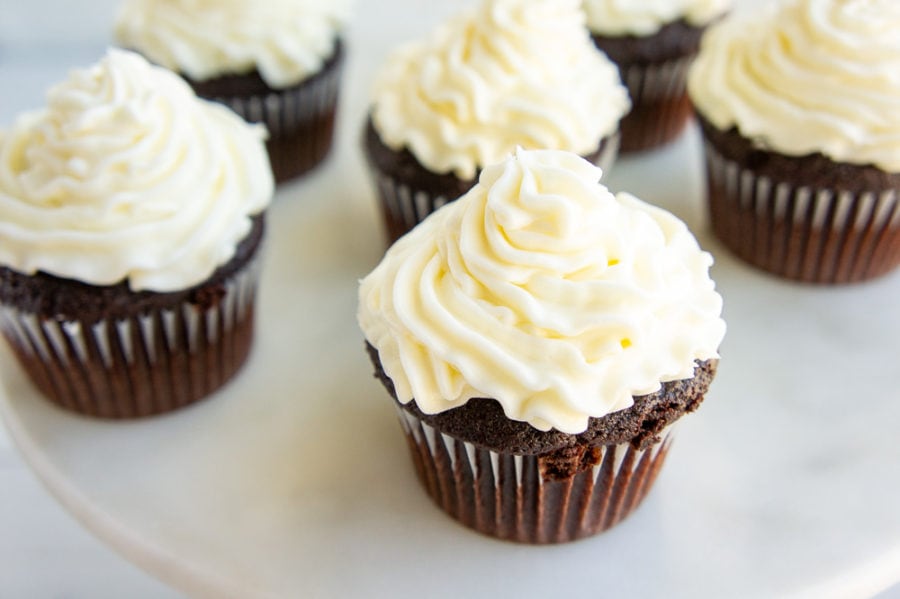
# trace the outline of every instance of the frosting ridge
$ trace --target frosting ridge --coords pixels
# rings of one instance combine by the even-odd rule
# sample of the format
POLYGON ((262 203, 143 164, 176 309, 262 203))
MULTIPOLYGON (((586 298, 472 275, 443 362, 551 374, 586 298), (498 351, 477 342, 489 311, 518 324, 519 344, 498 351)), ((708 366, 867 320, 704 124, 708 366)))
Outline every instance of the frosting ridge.
POLYGON ((630 108, 627 91, 621 83, 615 66, 596 50, 585 27, 579 0, 484 0, 476 10, 468 11, 445 23, 425 40, 403 46, 390 56, 376 80, 371 120, 383 141, 397 151, 407 146, 422 165, 437 173, 453 172, 463 180, 473 179, 481 167, 502 160, 518 146, 562 149, 586 155, 596 150, 601 139, 616 132, 619 120, 630 108))
POLYGON ((655 392, 664 381, 691 378, 696 361, 715 358, 726 327, 720 317, 722 303, 707 272, 712 262, 680 220, 627 194, 614 195, 598 182, 602 171, 573 153, 552 150, 518 151, 502 163, 483 169, 478 184, 460 199, 440 209, 391 247, 380 264, 360 283, 358 320, 366 338, 375 348, 401 402, 413 400, 424 413, 443 412, 482 396, 497 399, 510 419, 524 421, 539 429, 576 433, 586 430, 588 420, 631 406, 634 396, 655 392))
POLYGON ((900 172, 900 50, 900 38, 895 34, 900 23, 900 4, 892 0, 791 0, 768 4, 766 9, 728 19, 708 30, 700 54, 689 74, 688 91, 700 113, 722 131, 736 126, 742 136, 755 140, 761 147, 794 156, 821 153, 835 161, 857 164, 873 164, 889 172, 900 172))
POLYGON ((121 7, 117 17, 115 31, 118 42, 143 54, 156 63, 200 81, 224 75, 243 74, 256 70, 270 87, 280 89, 295 85, 318 71, 333 52, 336 39, 349 14, 350 0, 267 0, 263 2, 250 2, 246 0, 127 0, 121 7))
POLYGON ((273 181, 264 145, 265 129, 248 125, 224 107, 197 99, 183 79, 129 51, 111 50, 96 66, 72 72, 68 79, 49 90, 47 108, 21 115, 9 130, 0 134, 0 263, 28 275, 40 271, 97 285, 110 285, 127 279, 132 290, 172 291, 200 283, 233 256, 237 244, 250 232, 251 216, 263 211, 273 195, 273 181))

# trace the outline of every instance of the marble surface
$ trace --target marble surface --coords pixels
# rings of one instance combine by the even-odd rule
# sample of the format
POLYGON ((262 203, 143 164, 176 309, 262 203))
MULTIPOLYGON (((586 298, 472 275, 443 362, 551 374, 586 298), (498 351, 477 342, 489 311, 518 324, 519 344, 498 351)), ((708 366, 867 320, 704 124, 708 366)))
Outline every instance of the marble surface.
MULTIPOLYGON (((534 549, 492 542, 458 527, 430 505, 415 483, 396 422, 369 373, 353 321, 355 280, 375 264, 380 243, 373 200, 356 146, 372 69, 392 45, 454 8, 404 0, 359 4, 360 15, 351 32, 351 57, 342 108, 338 149, 326 166, 307 180, 279 191, 262 299, 267 314, 250 368, 227 391, 190 410, 147 422, 113 425, 71 417, 40 401, 0 349, 1 407, 20 450, 0 431, 0 597, 56 597, 297 596, 297 588, 315 596, 414 596, 452 561, 460 573, 429 595, 496 596, 517 589, 529 597, 560 581, 559 573, 590 567, 592 578, 568 577, 563 582, 572 592, 603 586, 636 597, 870 597, 900 580, 899 445, 900 317, 896 308, 900 273, 867 285, 825 290, 788 284, 755 272, 734 260, 708 235, 700 202, 700 164, 696 131, 690 131, 671 148, 619 162, 608 183, 663 205, 685 219, 718 260, 713 273, 725 298, 729 327, 721 371, 706 406, 687 420, 656 489, 634 517, 601 537, 563 547, 534 549), (166 584, 138 570, 89 535, 51 499, 21 458, 23 454, 49 489, 90 531, 166 584), (408 20, 382 27, 386 5, 407 11, 408 20), (334 432, 357 440, 359 447, 340 445, 334 432)), ((76 9, 61 0, 34 5, 0 1, 0 128, 22 110, 41 103, 44 90, 72 67, 92 62, 105 47, 113 1, 95 0, 78 6, 79 28, 70 27, 76 9)), ((900 596, 896 587, 882 596, 900 596)))

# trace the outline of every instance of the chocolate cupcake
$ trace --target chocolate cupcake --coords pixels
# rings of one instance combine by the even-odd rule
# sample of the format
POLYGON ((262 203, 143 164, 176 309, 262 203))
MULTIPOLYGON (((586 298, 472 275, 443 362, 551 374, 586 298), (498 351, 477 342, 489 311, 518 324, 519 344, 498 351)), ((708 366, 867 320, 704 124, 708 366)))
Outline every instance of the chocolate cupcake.
POLYGON ((478 184, 460 199, 438 210, 391 247, 378 267, 361 282, 358 317, 377 374, 394 400, 419 479, 432 499, 457 521, 488 535, 524 543, 557 543, 596 534, 626 517, 647 494, 668 453, 676 420, 699 406, 715 373, 725 326, 721 318, 721 299, 708 275, 711 257, 701 250, 683 223, 671 215, 624 193, 614 196, 598 182, 602 171, 570 152, 520 150, 503 163, 483 170, 478 184))
POLYGON ((265 124, 269 132, 267 147, 276 181, 280 183, 300 176, 323 161, 332 144, 337 103, 345 51, 340 35, 348 14, 348 2, 341 0, 297 3, 285 0, 260 4, 243 0, 225 2, 174 0, 126 0, 117 19, 116 32, 119 43, 182 75, 200 96, 226 104, 249 122, 265 124))
POLYGON ((621 78, 628 89, 633 106, 620 125, 622 139, 620 148, 623 153, 653 149, 674 140, 689 122, 692 112, 686 89, 687 70, 698 51, 702 35, 709 24, 723 15, 729 9, 732 0, 668 0, 664 2, 645 0, 582 0, 594 44, 619 66, 621 78))
POLYGON ((375 181, 389 239, 391 243, 439 207, 473 187, 482 168, 507 156, 518 146, 573 151, 606 167, 614 160, 618 146, 618 122, 629 106, 627 95, 613 64, 594 49, 584 26, 584 18, 578 0, 483 0, 478 7, 445 23, 424 40, 398 49, 388 60, 376 81, 374 99, 364 133, 364 151, 375 181))
POLYGON ((896 42, 896 27, 900 22, 900 8, 890 0, 875 0, 863 6, 846 0, 790 0, 724 22, 710 29, 689 78, 689 93, 698 113, 704 135, 711 221, 716 236, 740 258, 766 271, 788 279, 819 284, 851 283, 884 275, 900 265, 900 101, 900 49, 896 42))
POLYGON ((96 66, 71 73, 69 78, 49 91, 47 108, 22 115, 0 138, 0 329, 29 378, 53 403, 82 414, 110 418, 132 418, 166 412, 197 401, 220 387, 238 371, 251 348, 255 293, 264 229, 264 210, 272 196, 273 182, 264 147, 262 128, 248 125, 224 107, 197 99, 184 80, 130 52, 112 50, 96 66))

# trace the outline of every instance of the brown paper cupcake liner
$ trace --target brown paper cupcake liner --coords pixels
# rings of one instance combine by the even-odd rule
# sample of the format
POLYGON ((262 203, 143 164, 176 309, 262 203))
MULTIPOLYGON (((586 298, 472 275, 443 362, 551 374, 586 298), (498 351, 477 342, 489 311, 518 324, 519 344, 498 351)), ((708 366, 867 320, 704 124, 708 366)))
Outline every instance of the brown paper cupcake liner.
POLYGON ((692 114, 692 107, 686 92, 686 76, 695 55, 691 55, 660 63, 636 63, 620 67, 621 76, 632 100, 632 109, 621 122, 621 149, 623 153, 642 151, 663 145, 673 140, 683 131, 692 114))
POLYGON ((897 189, 876 189, 856 192, 794 184, 789 181, 777 180, 727 159, 708 140, 705 146, 708 179, 710 214, 714 233, 733 252, 752 265, 779 276, 798 281, 822 284, 838 284, 862 281, 883 275, 900 265, 900 200, 897 189))
POLYGON ((282 90, 274 90, 264 95, 217 97, 211 98, 226 105, 249 122, 265 124, 269 132, 267 147, 276 181, 280 183, 303 174, 319 164, 326 156, 332 144, 343 61, 341 53, 335 61, 321 72, 296 86, 282 90))
MULTIPOLYGON (((421 222, 432 213, 449 202, 458 199, 432 190, 415 187, 385 171, 380 170, 369 160, 372 178, 375 182, 389 241, 393 242, 421 222)), ((618 133, 603 141, 598 151, 591 159, 606 172, 615 160, 618 154, 620 136, 618 133)))
POLYGON ((636 450, 629 443, 599 447, 596 464, 563 479, 550 476, 543 470, 541 456, 500 453, 482 448, 440 432, 398 406, 398 413, 419 480, 435 503, 449 515, 468 527, 484 534, 506 540, 535 544, 562 543, 593 535, 612 527, 632 512, 641 502, 651 488, 666 457, 672 440, 671 426, 661 433, 659 442, 643 450, 636 450))
POLYGON ((255 298, 260 260, 256 258, 221 284, 225 291, 214 305, 205 309, 187 301, 122 319, 110 318, 93 321, 46 318, 5 305, 0 306, 0 330, 9 342, 18 360, 42 393, 63 408, 86 415, 107 418, 135 418, 168 412, 196 401, 215 391, 234 375, 246 359, 252 340, 255 298))

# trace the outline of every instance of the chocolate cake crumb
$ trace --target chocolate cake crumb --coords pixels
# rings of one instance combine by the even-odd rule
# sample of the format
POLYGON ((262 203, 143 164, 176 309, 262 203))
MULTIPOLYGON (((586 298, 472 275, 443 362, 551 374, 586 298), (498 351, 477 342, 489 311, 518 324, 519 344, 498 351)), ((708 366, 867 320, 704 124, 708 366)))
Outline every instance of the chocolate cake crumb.
POLYGON ((232 259, 213 273, 210 278, 191 288, 167 293, 148 291, 132 291, 126 281, 111 285, 101 286, 56 276, 43 272, 28 275, 0 265, 0 302, 24 312, 34 314, 43 318, 77 319, 83 322, 94 322, 106 319, 118 319, 145 314, 157 307, 177 304, 185 300, 204 308, 214 306, 225 292, 222 283, 239 270, 256 251, 261 242, 265 228, 264 215, 252 217, 252 229, 239 244, 232 259))
POLYGON ((677 57, 691 55, 697 53, 705 27, 694 26, 683 19, 665 25, 656 33, 650 36, 625 35, 615 36, 592 32, 591 36, 596 46, 601 50, 614 62, 621 65, 655 63, 667 61, 677 57))
MULTIPOLYGON (((436 173, 421 164, 415 156, 405 147, 399 150, 392 149, 383 142, 376 130, 370 115, 367 120, 363 137, 363 148, 366 159, 372 169, 396 181, 401 182, 412 190, 424 192, 430 198, 445 198, 452 201, 462 196, 478 182, 478 172, 473 179, 459 179, 453 172, 445 173, 436 173)), ((387 206, 390 202, 382 196, 382 212, 388 241, 393 242, 404 234, 411 228, 402 215, 395 215, 387 206)), ((596 150, 583 157, 594 163, 598 161, 608 147, 608 137, 600 141, 596 150)), ((383 193, 379 187, 378 192, 383 193)))
MULTIPOLYGON (((245 73, 221 75, 213 78, 201 81, 192 79, 184 74, 180 74, 190 85, 198 96, 205 98, 217 98, 262 96, 280 91, 272 88, 265 82, 258 70, 253 70, 245 73)), ((334 51, 323 63, 319 71, 300 81, 295 86, 304 85, 325 77, 329 70, 340 64, 344 57, 345 52, 342 41, 338 39, 335 43, 334 51)))
MULTIPOLYGON (((659 441, 661 431, 686 413, 696 410, 703 400, 715 374, 718 359, 697 362, 693 378, 662 383, 661 390, 651 394, 635 397, 631 407, 596 418, 589 419, 587 429, 579 434, 563 433, 555 430, 541 431, 526 423, 507 419, 499 402, 489 398, 473 398, 462 406, 437 414, 426 414, 420 411, 414 400, 400 406, 405 410, 441 432, 489 450, 520 455, 540 455, 546 462, 547 472, 574 472, 595 464, 596 456, 585 454, 585 447, 592 448, 629 443, 636 449, 643 450, 659 441)), ((376 348, 367 343, 367 349, 375 369, 375 374, 396 402, 396 394, 393 383, 383 370, 376 348)))
POLYGON ((900 173, 889 173, 873 165, 861 165, 837 162, 820 153, 813 153, 802 156, 787 156, 769 148, 765 140, 744 137, 735 126, 723 131, 717 128, 699 113, 697 117, 705 138, 725 158, 769 177, 775 181, 789 181, 796 187, 807 186, 813 189, 829 189, 863 193, 871 190, 890 189, 900 189, 900 173))

